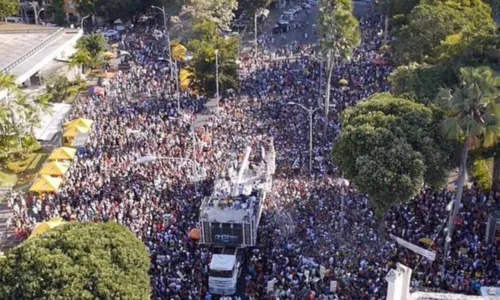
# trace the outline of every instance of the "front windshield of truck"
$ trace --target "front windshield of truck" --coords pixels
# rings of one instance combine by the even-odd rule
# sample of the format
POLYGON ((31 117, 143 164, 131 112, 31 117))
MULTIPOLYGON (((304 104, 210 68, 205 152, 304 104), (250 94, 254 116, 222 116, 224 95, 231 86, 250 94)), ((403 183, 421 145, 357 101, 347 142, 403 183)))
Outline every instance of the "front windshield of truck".
POLYGON ((212 270, 211 268, 209 275, 210 277, 223 278, 231 278, 233 274, 232 270, 212 270))

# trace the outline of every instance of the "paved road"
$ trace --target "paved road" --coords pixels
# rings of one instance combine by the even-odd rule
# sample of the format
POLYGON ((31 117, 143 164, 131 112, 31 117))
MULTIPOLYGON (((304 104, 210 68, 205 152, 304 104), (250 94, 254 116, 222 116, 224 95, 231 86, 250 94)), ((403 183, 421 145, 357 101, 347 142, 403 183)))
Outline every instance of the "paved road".
MULTIPOLYGON (((285 8, 276 8, 270 9, 269 16, 264 20, 264 31, 259 33, 259 49, 263 48, 267 51, 274 51, 278 48, 281 48, 294 42, 301 44, 309 44, 317 42, 316 28, 318 9, 317 5, 313 6, 311 9, 303 10, 298 13, 294 22, 290 22, 291 30, 284 34, 273 34, 272 29, 277 22, 284 11, 301 4, 304 1, 291 1, 285 8), (303 24, 303 27, 298 28, 294 28, 293 24, 303 24), (274 41, 269 41, 270 37, 274 38, 274 41)), ((355 7, 355 14, 359 17, 365 17, 374 13, 374 9, 373 6, 365 1, 354 1, 355 7)), ((249 28, 244 37, 244 43, 246 47, 253 47, 254 43, 254 37, 253 24, 249 24, 249 28)))

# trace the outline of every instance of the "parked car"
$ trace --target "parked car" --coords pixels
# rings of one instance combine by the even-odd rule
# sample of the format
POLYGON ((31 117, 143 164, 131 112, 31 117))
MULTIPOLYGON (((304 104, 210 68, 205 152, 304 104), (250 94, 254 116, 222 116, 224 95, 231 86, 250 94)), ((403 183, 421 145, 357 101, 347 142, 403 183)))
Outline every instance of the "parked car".
POLYGON ((290 29, 290 25, 288 21, 283 21, 281 20, 277 22, 272 31, 274 34, 285 33, 289 31, 290 29))
POLYGON ((307 3, 303 3, 302 6, 304 9, 310 9, 312 7, 309 3, 305 2, 307 3))
POLYGON ((106 37, 112 37, 120 34, 119 33, 117 30, 108 30, 106 31, 102 34, 106 37))

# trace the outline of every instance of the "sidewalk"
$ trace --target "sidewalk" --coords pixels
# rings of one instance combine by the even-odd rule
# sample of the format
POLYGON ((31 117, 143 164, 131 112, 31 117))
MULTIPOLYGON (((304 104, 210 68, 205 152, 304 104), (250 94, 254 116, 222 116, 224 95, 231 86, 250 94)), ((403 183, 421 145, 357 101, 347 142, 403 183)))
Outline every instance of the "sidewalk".
POLYGON ((13 213, 12 209, 8 208, 7 203, 4 202, 0 203, 0 254, 5 252, 19 244, 19 241, 14 234, 14 230, 7 230, 7 219, 11 217, 13 213))

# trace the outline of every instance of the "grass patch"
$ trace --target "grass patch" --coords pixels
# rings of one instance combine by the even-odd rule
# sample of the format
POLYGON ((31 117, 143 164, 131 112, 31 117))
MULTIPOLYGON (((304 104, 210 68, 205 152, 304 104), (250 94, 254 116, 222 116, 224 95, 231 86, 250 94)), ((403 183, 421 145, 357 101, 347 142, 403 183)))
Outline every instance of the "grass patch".
MULTIPOLYGON (((33 153, 28 155, 22 160, 12 161, 7 163, 7 169, 3 172, 11 181, 13 175, 16 179, 13 185, 13 189, 27 189, 31 184, 37 176, 37 174, 40 170, 47 159, 50 153, 33 153)), ((2 180, 1 175, 2 171, 0 168, 0 183, 2 180)))
POLYGON ((8 161, 6 165, 8 170, 15 174, 19 174, 25 172, 31 164, 35 158, 36 158, 37 154, 29 154, 23 159, 17 160, 9 162, 8 161))
POLYGON ((0 188, 7 188, 14 187, 18 181, 18 177, 16 174, 8 173, 0 169, 0 188))

